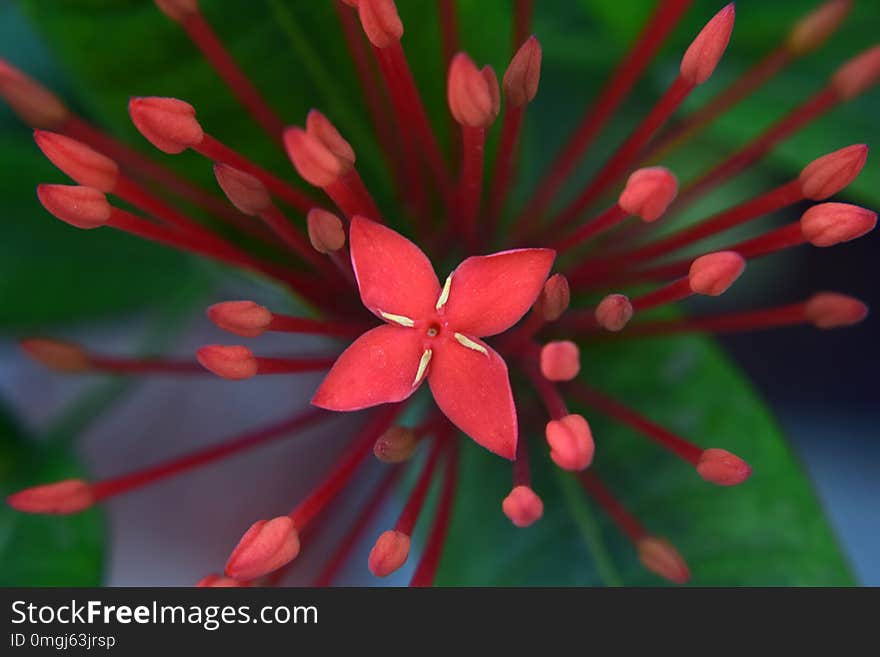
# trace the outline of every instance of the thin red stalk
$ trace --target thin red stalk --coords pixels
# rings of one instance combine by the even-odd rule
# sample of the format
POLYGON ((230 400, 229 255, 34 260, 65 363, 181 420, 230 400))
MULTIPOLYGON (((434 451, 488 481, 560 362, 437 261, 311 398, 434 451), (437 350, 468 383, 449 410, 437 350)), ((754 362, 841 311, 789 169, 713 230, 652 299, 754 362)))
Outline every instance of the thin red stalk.
POLYGON ((459 209, 464 235, 471 245, 474 246, 477 230, 477 216, 480 210, 484 170, 485 128, 474 128, 462 125, 462 165, 458 196, 459 209))
POLYGON ((614 495, 592 471, 588 470, 579 473, 578 478, 583 488, 608 515, 627 537, 635 543, 641 539, 647 537, 648 533, 638 520, 620 503, 614 495))
POLYGON ((570 274, 572 285, 579 285, 590 279, 589 274, 607 274, 613 271, 625 271, 631 265, 659 258, 684 247, 760 217, 777 211, 804 199, 800 181, 796 179, 762 195, 721 212, 688 228, 683 229, 649 244, 602 259, 589 261, 570 274))
POLYGON ((487 235, 491 236, 494 232, 495 226, 504 208, 513 174, 514 160, 522 125, 526 104, 516 107, 507 107, 504 112, 501 132, 495 164, 493 181, 489 198, 489 204, 486 216, 487 228, 487 235))
POLYGON ((688 183, 676 202, 677 207, 685 206, 715 187, 735 176, 759 160, 777 144, 813 120, 824 114, 839 102, 839 97, 832 88, 826 88, 815 95, 775 124, 745 147, 699 178, 688 183))
POLYGON ((730 85, 702 108, 685 117, 680 124, 660 135, 655 141, 642 155, 643 160, 656 161, 662 159, 664 155, 698 133, 713 121, 753 92, 773 77, 792 61, 791 49, 783 45, 769 54, 730 85))
POLYGON ((380 63, 380 67, 389 89, 393 89, 392 95, 397 94, 405 104, 405 111, 409 113, 409 121, 400 121, 404 126, 409 125, 414 131, 416 137, 422 148, 421 152, 439 190, 444 197, 448 195, 449 185, 449 177, 438 142, 430 123, 401 44, 398 42, 386 48, 373 48, 380 63))
POLYGON ((142 359, 122 358, 89 354, 89 371, 98 371, 117 374, 135 374, 139 375, 150 374, 192 374, 199 375, 208 373, 196 361, 176 361, 150 358, 142 359))
MULTIPOLYGON (((84 143, 113 159, 126 168, 159 184, 163 187, 224 219, 230 224, 253 235, 255 226, 248 218, 236 211, 223 199, 195 186, 172 171, 150 160, 78 117, 70 117, 59 130, 59 132, 84 143)), ((263 232, 256 232, 256 236, 261 236, 263 232)))
POLYGON ((410 582, 410 587, 427 587, 433 585, 445 542, 452 513, 457 486, 459 461, 459 445, 454 439, 450 441, 443 482, 437 509, 425 548, 410 582))
POLYGON ((626 173, 637 158, 639 153, 651 137, 669 118, 696 86, 679 76, 653 108, 649 114, 593 179, 587 187, 554 221, 554 225, 559 228, 565 228, 575 221, 582 211, 595 201, 626 173))
POLYGON ((612 74, 608 82, 593 106, 586 112, 574 133, 565 143, 565 147, 542 179, 528 204, 519 216, 518 223, 524 221, 530 224, 538 219, 560 190, 594 140, 639 79, 650 61, 690 5, 693 0, 668 0, 657 3, 657 7, 631 49, 612 74))
POLYGON ((558 389, 555 383, 545 378, 538 369, 532 358, 526 357, 530 359, 524 362, 524 368, 532 384, 538 393, 551 419, 558 420, 569 414, 567 406, 558 389))
MULTIPOLYGON (((781 250, 803 244, 807 241, 801 229, 800 222, 795 222, 771 231, 763 235, 722 248, 717 250, 735 251, 747 259, 753 259, 777 252, 781 250)), ((673 277, 686 275, 694 258, 686 258, 675 262, 635 271, 630 277, 622 279, 626 282, 667 280, 673 277)))
POLYGON ((446 440, 436 439, 423 466, 413 489, 395 525, 395 530, 411 537, 422 510, 442 452, 446 444, 446 440))
POLYGON ((195 45, 200 49, 204 56, 240 102, 248 111, 259 125, 272 137, 280 142, 284 124, 263 98, 247 76, 240 68, 205 19, 198 11, 189 15, 181 24, 195 45))
POLYGON ((596 409, 601 413, 618 421, 634 429, 684 460, 694 465, 698 463, 703 451, 702 449, 662 427, 652 422, 638 413, 603 393, 582 383, 578 382, 572 386, 571 390, 586 404, 596 409))
POLYGON ((516 51, 532 32, 533 6, 533 0, 515 0, 513 38, 513 50, 516 51))
POLYGON ((693 295, 693 292, 688 277, 683 277, 659 288, 653 291, 644 294, 631 300, 632 306, 635 312, 643 311, 685 299, 693 295))
POLYGON ((437 0, 441 31, 442 53, 443 58, 441 70, 446 70, 455 53, 459 51, 459 43, 455 0, 437 0))
POLYGON ((520 436, 517 442, 516 453, 513 469, 513 486, 531 486, 531 476, 529 458, 528 441, 524 436, 520 436))
POLYGON ((380 78, 370 55, 369 46, 358 21, 357 14, 340 0, 334 0, 345 40, 351 56, 373 125, 388 162, 393 168, 400 189, 404 190, 399 139, 387 118, 391 109, 386 98, 379 91, 380 78))
POLYGON ((357 467, 372 450, 373 443, 391 424, 402 409, 402 404, 388 406, 378 411, 362 429, 359 434, 339 459, 323 481, 295 508, 289 514, 297 529, 301 531, 326 507, 349 481, 357 467))
POLYGON ((107 225, 147 240, 154 241, 178 250, 203 256, 223 263, 256 271, 277 279, 291 286, 312 301, 326 307, 326 296, 314 281, 293 272, 260 262, 231 247, 220 248, 217 244, 198 241, 166 227, 153 224, 118 208, 113 208, 112 213, 107 225))
POLYGON ((553 246, 559 254, 576 247, 614 227, 630 216, 630 215, 617 204, 615 204, 593 219, 586 222, 576 231, 558 242, 553 246))
POLYGON ((222 163, 250 174, 262 182, 269 190, 273 194, 295 209, 305 212, 315 207, 320 207, 322 204, 303 192, 298 190, 227 146, 210 135, 205 134, 202 142, 191 148, 205 157, 213 161, 222 163))
POLYGON ((384 223, 384 219, 375 202, 356 170, 352 169, 332 183, 324 188, 324 190, 346 217, 350 219, 358 215, 366 217, 380 223, 384 223))
POLYGON ((311 408, 276 423, 256 430, 249 431, 213 446, 191 452, 180 457, 124 475, 95 483, 92 487, 95 498, 99 500, 130 491, 226 458, 287 436, 292 432, 303 428, 319 420, 327 419, 333 416, 319 409, 311 408))
POLYGON ((356 322, 331 321, 310 319, 281 314, 273 314, 273 319, 266 330, 277 332, 311 334, 344 337, 355 337, 369 329, 368 325, 356 322))
POLYGON ((802 302, 768 309, 715 315, 636 323, 631 324, 619 337, 640 337, 686 333, 725 333, 742 332, 798 325, 807 322, 805 313, 806 303, 802 302))
POLYGON ((270 357, 257 357, 257 374, 261 375, 298 373, 328 370, 335 362, 335 357, 327 358, 292 358, 270 357))
POLYGON ((319 587, 330 586, 341 569, 349 559, 358 543, 365 534, 392 492, 402 472, 402 467, 392 467, 387 472, 380 483, 372 493, 368 501, 360 511, 356 521, 341 540, 338 546, 314 581, 314 586, 319 587))

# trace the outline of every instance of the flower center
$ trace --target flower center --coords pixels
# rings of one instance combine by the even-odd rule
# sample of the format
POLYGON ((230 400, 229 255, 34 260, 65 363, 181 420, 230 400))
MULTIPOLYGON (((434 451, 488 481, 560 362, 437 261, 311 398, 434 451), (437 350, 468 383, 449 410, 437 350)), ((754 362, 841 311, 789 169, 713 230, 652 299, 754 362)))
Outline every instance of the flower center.
POLYGON ((434 338, 434 337, 438 336, 441 330, 441 326, 435 322, 429 325, 426 331, 426 335, 430 338, 434 338))

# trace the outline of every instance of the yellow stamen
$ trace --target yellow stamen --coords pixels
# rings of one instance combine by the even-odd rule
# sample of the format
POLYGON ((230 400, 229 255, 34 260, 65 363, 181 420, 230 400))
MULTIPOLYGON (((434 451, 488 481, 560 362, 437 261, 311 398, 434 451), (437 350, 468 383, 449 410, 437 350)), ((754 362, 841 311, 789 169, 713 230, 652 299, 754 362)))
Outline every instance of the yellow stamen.
POLYGON ((437 302, 435 307, 438 311, 447 303, 449 296, 451 286, 452 278, 452 273, 447 278, 445 282, 439 298, 437 302))
POLYGON ((432 349, 426 349, 421 357, 416 375, 412 385, 414 387, 420 383, 432 358, 432 349))
POLYGON ((411 319, 405 316, 388 313, 380 310, 379 313, 383 318, 387 320, 398 324, 405 327, 413 327, 415 322, 411 319))
POLYGON ((488 355, 487 349, 478 343, 470 339, 466 336, 462 334, 458 333, 454 333, 454 338, 462 345, 470 349, 483 353, 484 355, 488 355))

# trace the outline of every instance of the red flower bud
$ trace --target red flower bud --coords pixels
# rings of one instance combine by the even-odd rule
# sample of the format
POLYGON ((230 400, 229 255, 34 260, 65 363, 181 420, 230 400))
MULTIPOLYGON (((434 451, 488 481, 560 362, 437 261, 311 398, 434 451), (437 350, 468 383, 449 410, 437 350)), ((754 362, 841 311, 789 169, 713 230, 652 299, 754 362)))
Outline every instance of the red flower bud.
POLYGON ((197 119, 194 107, 184 101, 173 98, 151 97, 132 98, 129 102, 129 114, 138 131, 158 149, 169 154, 177 154, 202 142, 204 138, 204 133, 197 119))
POLYGON ((596 320, 600 327, 610 331, 617 332, 623 330, 633 315, 633 307, 628 297, 621 294, 611 294, 602 299, 596 308, 595 314, 596 320))
POLYGON ((502 503, 503 512, 511 521, 514 525, 521 528, 528 527, 541 518, 543 514, 543 502, 530 486, 519 485, 514 487, 502 503))
POLYGON ((373 451, 375 456, 379 461, 390 464, 403 462, 412 457, 418 445, 418 438, 411 428, 395 425, 390 428, 379 437, 374 444, 373 451))
POLYGON ((220 377, 231 380, 243 380, 257 375, 258 363, 253 353, 247 347, 236 345, 207 345, 197 350, 197 360, 205 368, 220 377))
POLYGON ((540 353, 540 369, 543 376, 552 381, 569 381, 575 378, 580 370, 579 349, 575 343, 570 341, 554 341, 543 346, 540 353))
POLYGON ((519 107, 532 101, 537 93, 540 78, 542 51, 539 41, 536 37, 530 36, 517 51, 503 76, 503 86, 505 98, 510 107, 519 107))
POLYGON ((709 296, 718 296, 724 293, 743 272, 745 268, 745 260, 738 253, 730 251, 725 251, 708 254, 697 258, 692 264, 688 275, 691 289, 694 293, 709 296))
POLYGON ((195 586, 201 588, 206 587, 219 588, 242 587, 246 586, 245 584, 229 577, 215 574, 212 574, 205 577, 198 582, 195 586))
POLYGON ((551 450, 551 458, 562 469, 573 471, 583 470, 591 464, 594 455, 595 447, 591 431, 588 423, 582 416, 573 414, 565 416, 558 420, 552 420, 547 423, 545 431, 546 438, 551 450))
POLYGON ((545 320, 549 322, 557 320, 568 309, 570 302, 570 288, 567 278, 562 274, 555 274, 547 280, 539 297, 537 305, 545 320))
POLYGON ((690 578, 690 573, 686 563, 674 547, 664 539, 656 537, 645 537, 638 541, 637 547, 640 560, 647 569, 665 579, 676 584, 685 584, 690 578))
POLYGON ((410 536, 396 530, 387 530, 378 538, 369 555, 368 566, 372 574, 377 577, 386 577, 399 569, 407 561, 411 543, 410 536))
POLYGON ((256 337, 263 334, 267 329, 272 321, 273 315, 268 309, 251 301, 244 300, 242 301, 231 301, 214 304, 207 309, 207 315, 212 322, 222 329, 244 337, 256 337))
POLYGON ((500 93, 494 72, 489 66, 479 70, 469 56, 460 52, 453 59, 450 65, 447 83, 447 95, 450 111, 458 124, 475 128, 487 127, 493 123, 500 110, 500 93))
POLYGON ((831 84, 841 100, 847 100, 859 95, 875 84, 880 77, 880 45, 876 45, 844 63, 832 77, 831 84))
POLYGON ((404 32, 404 28, 398 14, 394 0, 361 0, 356 3, 348 3, 358 8, 360 20, 366 36, 376 48, 385 48, 399 42, 404 32))
POLYGON ((730 40, 735 20, 735 3, 730 3, 717 13, 705 26, 690 45, 683 57, 680 67, 680 74, 682 78, 696 85, 706 82, 711 76, 717 66, 727 47, 730 40))
POLYGON ((20 341, 20 346, 25 352, 29 356, 46 367, 59 372, 81 372, 90 368, 90 361, 87 351, 79 345, 58 340, 41 338, 31 338, 20 341))
POLYGON ((805 315, 808 321, 818 328, 827 329, 851 326, 864 320, 868 313, 867 305, 855 298, 843 294, 828 292, 814 294, 807 302, 805 308, 805 315))
POLYGON ((181 22, 191 15, 199 12, 198 0, 154 0, 160 10, 173 20, 181 22))
POLYGON ((5 61, 0 58, 0 95, 26 124, 33 128, 54 129, 60 126, 69 116, 69 111, 59 98, 39 83, 5 61))
POLYGON ((32 487, 10 495, 7 499, 7 503, 16 510, 28 513, 41 514, 72 514, 91 507, 95 501, 91 486, 86 482, 79 479, 70 479, 58 482, 32 487))
POLYGON ((214 173, 218 183, 229 200, 239 211, 246 215, 257 216, 271 207, 272 203, 270 195, 264 185, 256 178, 249 174, 222 163, 214 163, 214 173))
POLYGON ((816 159, 804 168, 800 174, 799 179, 804 197, 813 200, 823 200, 837 193, 845 188, 858 177, 865 165, 868 153, 868 146, 863 144, 856 144, 838 150, 816 159))
POLYGON ((830 0, 799 20, 790 33, 788 41, 788 47, 791 52, 797 55, 801 55, 818 48, 835 32, 851 9, 852 4, 851 0, 830 0))
POLYGON ((822 247, 832 246, 858 238, 874 229, 877 222, 877 214, 869 210, 850 204, 829 202, 816 205, 808 209, 802 216, 800 221, 802 233, 807 240, 815 246, 822 247))
POLYGON ((119 174, 119 168, 116 162, 78 141, 57 133, 35 129, 33 138, 43 153, 54 165, 80 185, 97 189, 105 193, 110 193, 116 185, 119 174))
POLYGON ((341 220, 331 212, 318 208, 313 208, 307 215, 308 236, 312 245, 318 252, 328 254, 339 250, 344 246, 346 238, 345 230, 341 220))
POLYGON ((652 222, 661 217, 675 198, 678 188, 678 182, 674 174, 664 167, 650 167, 636 170, 630 176, 623 191, 618 200, 620 207, 630 215, 637 216, 647 222, 652 222))
POLYGON ((712 483, 723 486, 731 486, 740 484, 750 476, 752 471, 750 466, 739 457, 723 449, 711 448, 703 452, 696 466, 698 474, 704 479, 712 483))
POLYGON ((299 537, 290 516, 282 516, 269 520, 261 520, 254 523, 242 537, 229 558, 225 570, 227 576, 237 580, 251 580, 276 570, 296 558, 300 549, 299 537))
POLYGON ((112 215, 112 208, 103 193, 96 189, 90 187, 47 184, 42 184, 37 187, 37 195, 42 205, 57 218, 73 226, 83 229, 92 229, 105 225, 112 215))

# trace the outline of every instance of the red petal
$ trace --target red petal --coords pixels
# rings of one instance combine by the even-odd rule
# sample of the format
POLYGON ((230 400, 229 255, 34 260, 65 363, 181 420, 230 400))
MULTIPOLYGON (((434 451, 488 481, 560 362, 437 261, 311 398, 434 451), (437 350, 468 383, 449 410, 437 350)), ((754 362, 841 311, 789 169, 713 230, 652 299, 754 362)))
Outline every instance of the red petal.
POLYGON ((429 317, 432 313, 441 292, 439 282, 428 258, 416 245, 391 229, 362 217, 353 217, 350 228, 350 242, 351 256, 363 303, 372 312, 381 317, 380 311, 413 319, 429 317))
POLYGON ((398 402, 408 398, 418 386, 413 386, 421 357, 424 351, 421 333, 411 329, 391 326, 380 326, 363 334, 341 354, 313 397, 312 404, 325 409, 337 411, 353 411, 385 403, 398 402))
POLYGON ((437 405, 450 420, 477 443, 500 456, 513 460, 515 456, 517 437, 517 416, 505 362, 495 351, 480 341, 473 340, 487 349, 487 354, 468 348, 450 338, 435 346, 428 376, 429 384, 437 405))
POLYGON ((555 257, 555 251, 547 249, 522 249, 502 252, 487 256, 475 256, 464 260, 454 272, 446 309, 446 318, 455 331, 472 336, 484 337, 501 333, 515 324, 532 306, 541 292, 555 257))

